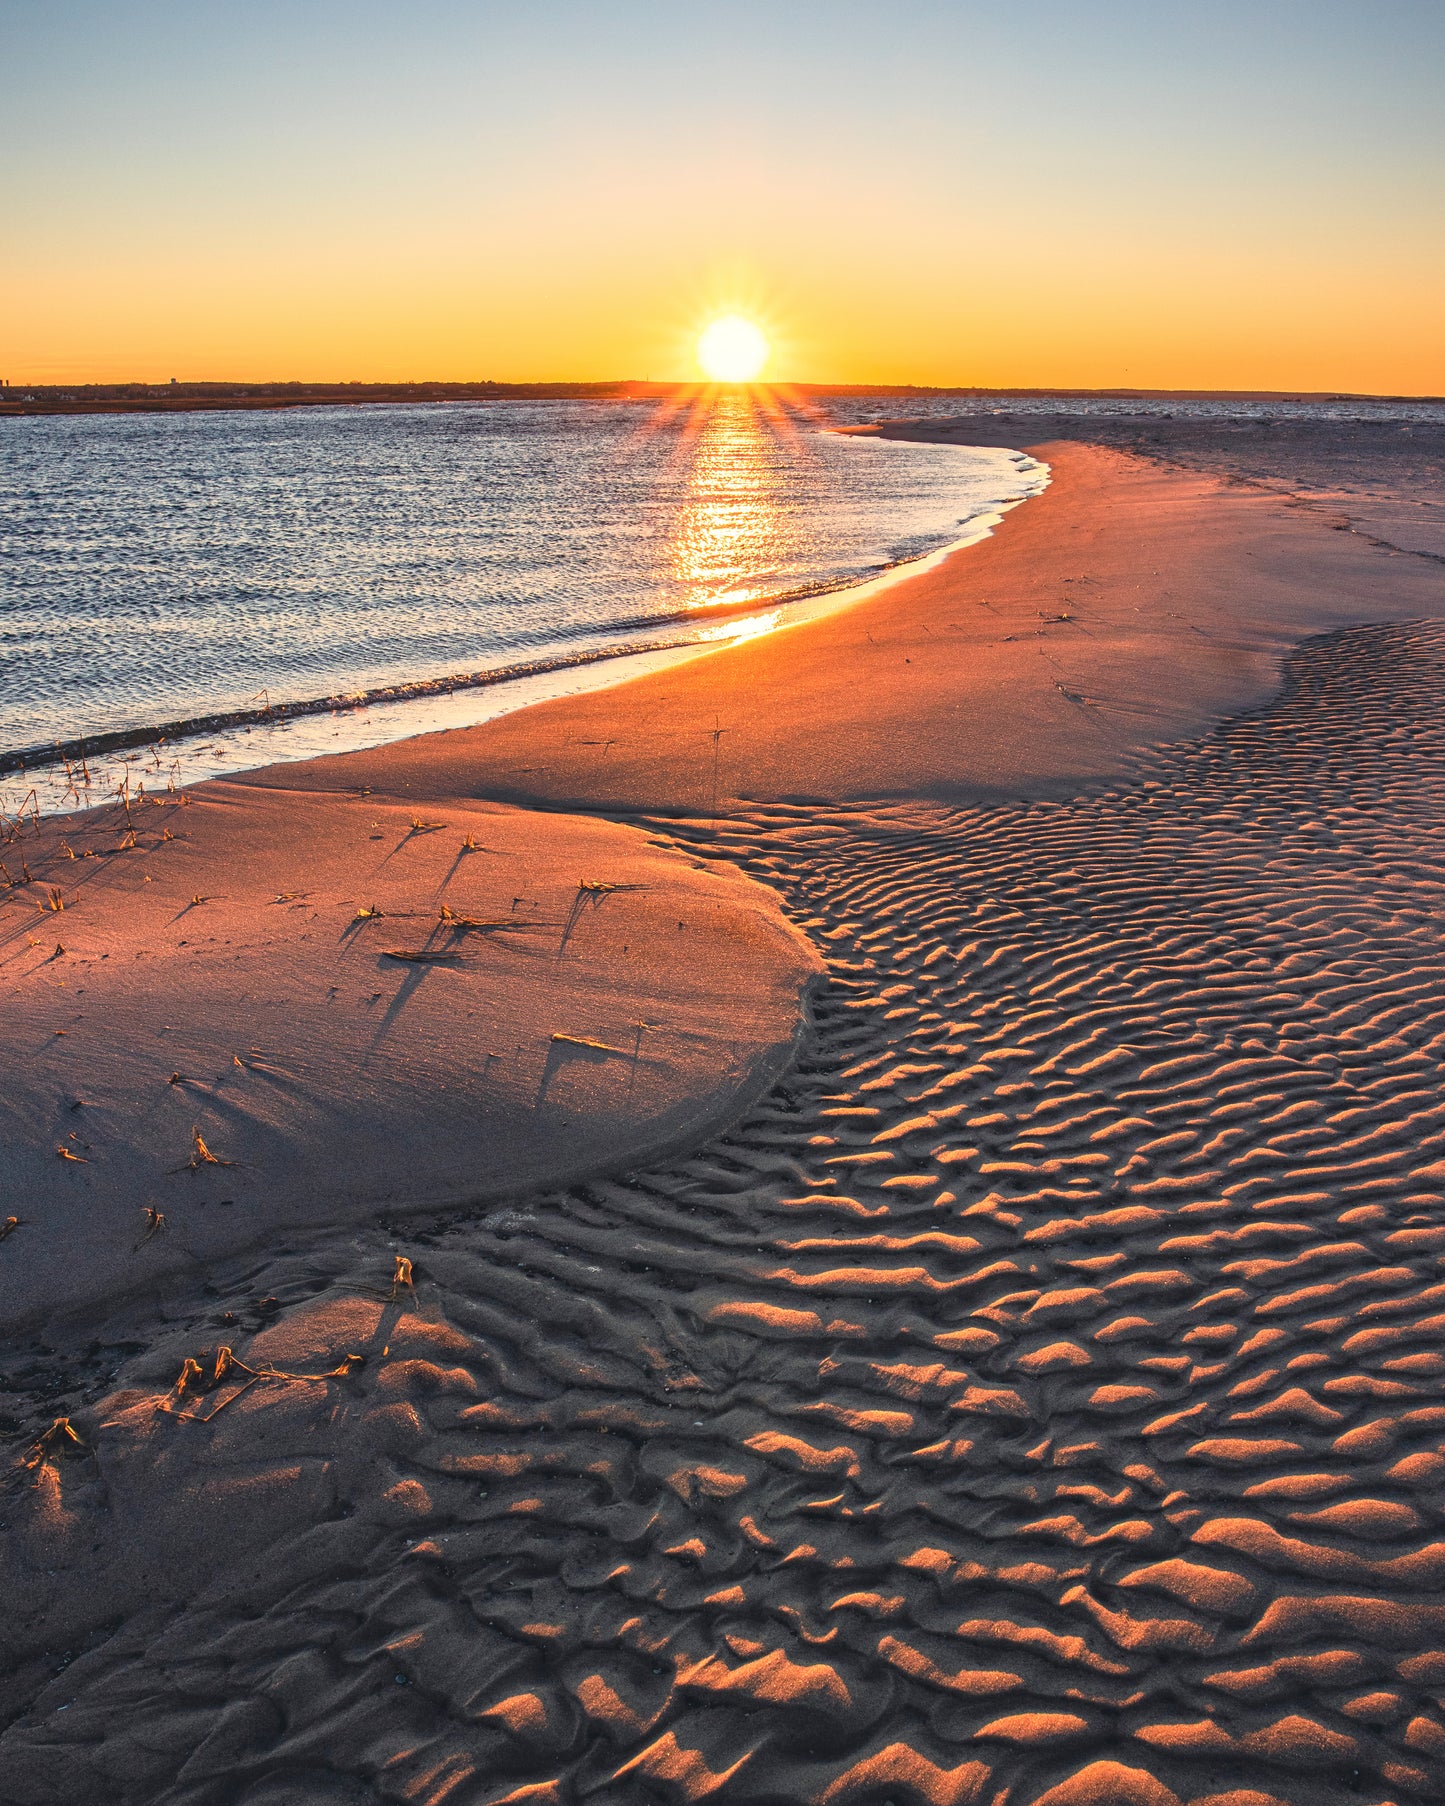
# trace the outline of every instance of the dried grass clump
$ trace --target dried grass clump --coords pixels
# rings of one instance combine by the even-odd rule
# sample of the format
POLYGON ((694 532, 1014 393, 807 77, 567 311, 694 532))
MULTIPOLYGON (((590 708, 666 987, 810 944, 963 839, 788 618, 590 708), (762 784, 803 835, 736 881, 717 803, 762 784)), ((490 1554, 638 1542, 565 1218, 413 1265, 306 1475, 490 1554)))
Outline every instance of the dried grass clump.
MULTIPOLYGON (((199 1170, 205 1167, 232 1167, 241 1163, 219 1157, 210 1150, 201 1134, 199 1127, 195 1125, 192 1132, 192 1150, 189 1159, 181 1166, 171 1171, 199 1170)), ((173 1075, 170 1083, 185 1082, 179 1075, 173 1075)))
POLYGON ((31 1471, 39 1468, 58 1455, 89 1454, 89 1447, 75 1430, 67 1415, 57 1418, 26 1452, 22 1459, 22 1465, 31 1471))
POLYGON ((166 1227, 165 1214, 153 1206, 147 1206, 144 1211, 145 1226, 141 1235, 133 1250, 135 1253, 156 1235, 164 1231, 166 1227))

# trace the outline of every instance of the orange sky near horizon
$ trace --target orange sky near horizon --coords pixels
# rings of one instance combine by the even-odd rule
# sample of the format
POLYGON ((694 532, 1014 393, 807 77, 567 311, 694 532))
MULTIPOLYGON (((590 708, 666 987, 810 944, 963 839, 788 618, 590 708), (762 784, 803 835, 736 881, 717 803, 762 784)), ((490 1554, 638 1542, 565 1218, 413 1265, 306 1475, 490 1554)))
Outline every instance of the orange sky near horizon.
POLYGON ((760 324, 771 344, 765 376, 777 381, 935 386, 1288 390, 1445 394, 1438 290, 1429 278, 1410 285, 1367 271, 1328 278, 1328 297, 1301 317, 1300 294, 1327 278, 1306 274, 1286 288, 1269 269, 1241 267, 1201 285, 1187 267, 1130 269, 1079 258, 1062 281, 1022 247, 1005 267, 980 273, 964 255, 932 255, 930 278, 900 288, 890 273, 819 268, 811 281, 770 284, 765 268, 749 281, 698 281, 686 268, 635 268, 590 282, 577 257, 532 256, 529 278, 497 297, 486 268, 431 270, 417 254, 404 293, 373 280, 358 297, 358 278, 332 267, 195 268, 62 266, 31 276, 22 304, 7 307, 4 375, 12 384, 194 380, 506 381, 697 380, 696 339, 711 318, 736 311, 760 324), (582 285, 593 289, 584 308, 573 299, 582 285))
POLYGON ((697 334, 719 312, 755 318, 773 344, 766 376, 779 381, 1022 387, 1115 387, 1445 393, 1440 131, 1429 104, 1431 52, 1445 46, 1440 14, 1411 0, 1386 0, 1363 35, 1357 7, 1321 0, 1308 42, 1233 0, 1205 7, 1207 31, 1129 0, 1041 0, 1033 23, 1002 25, 983 7, 918 0, 889 21, 849 1, 824 8, 721 3, 719 16, 748 30, 718 37, 641 2, 596 10, 558 0, 529 24, 486 4, 423 0, 406 15, 370 0, 293 9, 259 0, 242 21, 160 0, 140 0, 123 31, 99 0, 58 0, 53 10, 0 25, 0 50, 25 76, 0 138, 12 180, 0 205, 0 375, 13 384, 132 380, 695 380, 697 334))

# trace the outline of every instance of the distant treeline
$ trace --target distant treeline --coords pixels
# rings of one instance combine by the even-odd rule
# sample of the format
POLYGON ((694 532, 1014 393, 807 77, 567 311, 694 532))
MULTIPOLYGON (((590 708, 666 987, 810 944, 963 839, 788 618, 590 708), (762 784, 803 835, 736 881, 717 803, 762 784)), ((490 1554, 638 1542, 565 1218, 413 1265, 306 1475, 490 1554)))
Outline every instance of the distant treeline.
POLYGON ((249 383, 198 382, 43 385, 8 385, 0 389, 0 414, 86 413, 268 409, 288 407, 480 400, 615 399, 649 387, 615 382, 510 384, 484 381, 468 383, 311 383, 297 382, 249 383))
MULTIPOLYGON (((270 383, 174 382, 0 386, 0 416, 55 414, 268 409, 296 407, 455 401, 573 399, 624 400, 662 397, 697 385, 637 381, 518 383, 495 382, 329 383, 279 382, 270 383)), ((1418 400, 1431 398, 1247 391, 1197 391, 1038 389, 995 389, 911 385, 777 384, 786 393, 815 396, 937 396, 997 403, 1013 400, 1054 398, 1116 400, 1226 400, 1324 402, 1329 401, 1418 400)))

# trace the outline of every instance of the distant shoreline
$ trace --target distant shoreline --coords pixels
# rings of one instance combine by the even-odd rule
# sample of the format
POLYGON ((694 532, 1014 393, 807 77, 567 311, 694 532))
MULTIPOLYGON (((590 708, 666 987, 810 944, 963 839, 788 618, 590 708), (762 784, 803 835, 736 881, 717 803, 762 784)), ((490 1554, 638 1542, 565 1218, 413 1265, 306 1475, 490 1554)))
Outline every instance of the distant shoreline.
MULTIPOLYGON (((640 401, 661 399, 703 385, 621 380, 602 382, 442 382, 386 383, 227 382, 12 385, 0 388, 0 419, 59 414, 108 414, 213 411, 264 411, 301 407, 497 401, 577 400, 640 401)), ((991 389, 978 387, 895 384, 759 384, 803 397, 932 396, 981 400, 1062 399, 1269 402, 1292 403, 1431 403, 1445 401, 1445 397, 1296 391, 1033 388, 991 389)))

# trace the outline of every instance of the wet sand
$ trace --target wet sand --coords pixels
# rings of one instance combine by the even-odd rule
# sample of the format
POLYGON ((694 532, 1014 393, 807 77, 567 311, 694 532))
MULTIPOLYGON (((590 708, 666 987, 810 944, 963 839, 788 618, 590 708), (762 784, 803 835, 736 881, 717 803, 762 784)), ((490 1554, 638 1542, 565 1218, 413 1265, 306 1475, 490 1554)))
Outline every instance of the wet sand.
MULTIPOLYGON (((1228 1806, 1437 1800, 1445 1790, 1445 1399, 1445 1121, 1438 923, 1445 908, 1445 586, 1439 569, 1262 496, 1099 456, 1050 451, 1056 486, 951 565, 958 600, 1004 607, 1053 653, 1095 630, 1094 686, 1160 709, 1097 751, 1033 701, 1046 748, 1073 764, 1053 778, 1010 690, 978 685, 968 726, 908 731, 910 695, 933 708, 951 679, 888 676, 925 619, 904 585, 860 609, 611 693, 618 769, 601 776, 573 700, 452 737, 453 792, 636 810, 676 850, 763 883, 828 963, 791 1070, 726 1130, 670 1158, 475 1211, 338 1227, 207 1266, 205 1282, 95 1315, 86 1341, 12 1346, 4 1360, 18 1461, 8 1475, 0 1799, 290 1806, 313 1802, 907 1802, 909 1806, 1228 1806), (1184 620, 1231 623, 1228 649, 1206 634, 1187 682, 1168 675, 1182 632, 1100 611, 1042 623, 1033 579, 1051 536, 1092 535, 1054 573, 1119 577, 1146 524, 1184 620), (697 729, 709 680, 749 721, 748 742, 700 808, 697 767, 667 760, 697 729), (782 766, 788 665, 795 693, 893 722, 893 778, 887 736, 803 731, 782 766), (1099 503, 1139 483, 1152 497, 1115 544, 1099 503), (899 636, 870 654, 865 612, 899 636), (37 1434, 63 1410, 80 1440, 37 1434), (1241 598, 1247 552, 1266 572, 1241 598)), ((426 742, 381 753, 402 808, 439 782, 440 754, 426 742)), ((312 800, 372 781, 341 760, 310 772, 312 800)), ((295 769, 230 789, 289 799, 295 769)), ((968 683, 978 638, 954 648, 953 678, 968 683)))

